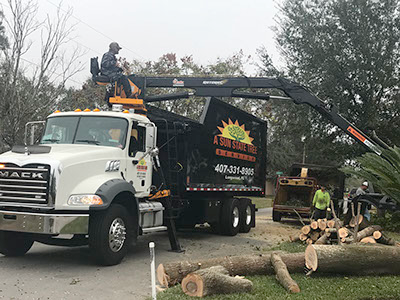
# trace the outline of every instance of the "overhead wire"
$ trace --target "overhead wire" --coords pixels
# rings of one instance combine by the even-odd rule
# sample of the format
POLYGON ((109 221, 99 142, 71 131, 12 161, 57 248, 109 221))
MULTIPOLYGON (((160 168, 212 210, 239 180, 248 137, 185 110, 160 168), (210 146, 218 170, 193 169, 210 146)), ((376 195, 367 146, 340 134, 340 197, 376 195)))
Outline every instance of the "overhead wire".
MULTIPOLYGON (((71 16, 94 31, 106 38, 110 41, 113 41, 113 39, 102 32, 98 30, 86 22, 77 17, 73 14, 71 12, 71 16)), ((126 47, 126 45, 121 43, 121 46, 123 46, 123 48, 127 50, 136 56, 142 59, 145 59, 145 57, 144 57, 138 53, 126 47)), ((47 2, 56 7, 65 13, 69 13, 67 11, 60 7, 60 5, 58 5, 49 0, 46 0, 47 2)))

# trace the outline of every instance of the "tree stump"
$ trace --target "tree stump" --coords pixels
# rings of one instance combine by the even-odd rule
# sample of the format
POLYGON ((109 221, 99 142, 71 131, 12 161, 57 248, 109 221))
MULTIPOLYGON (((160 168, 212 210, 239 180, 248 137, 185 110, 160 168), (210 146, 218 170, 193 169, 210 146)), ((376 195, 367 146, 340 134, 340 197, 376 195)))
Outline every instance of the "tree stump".
POLYGON ((284 262, 282 261, 281 257, 277 254, 272 254, 271 257, 271 262, 274 269, 276 273, 276 277, 277 279, 284 288, 291 293, 296 293, 300 292, 300 289, 298 285, 291 277, 284 262))
POLYGON ((367 275, 400 274, 400 247, 393 247, 375 244, 376 245, 368 245, 354 244, 338 246, 336 245, 314 245, 308 246, 305 252, 305 262, 307 268, 323 273, 343 274, 354 275, 367 275))
POLYGON ((250 280, 234 277, 230 277, 227 269, 221 266, 214 266, 209 268, 199 270, 189 274, 183 279, 181 284, 183 292, 187 295, 201 297, 218 294, 238 293, 251 291, 253 285, 250 280))

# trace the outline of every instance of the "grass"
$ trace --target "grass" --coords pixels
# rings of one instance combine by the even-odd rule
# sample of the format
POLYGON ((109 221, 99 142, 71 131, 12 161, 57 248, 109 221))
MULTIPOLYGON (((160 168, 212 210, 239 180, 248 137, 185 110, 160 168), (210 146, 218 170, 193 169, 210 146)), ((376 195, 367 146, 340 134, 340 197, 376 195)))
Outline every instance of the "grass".
MULTIPOLYGON (((319 276, 315 274, 311 277, 307 277, 302 274, 292 274, 292 277, 299 285, 302 291, 298 294, 290 294, 278 283, 273 275, 263 276, 251 276, 245 277, 253 282, 253 291, 250 293, 210 296, 205 298, 211 300, 273 300, 277 299, 302 300, 334 300, 338 299, 365 300, 396 300, 400 299, 400 276, 366 276, 362 277, 350 276, 319 276)), ((192 298, 183 294, 180 285, 167 289, 167 290, 157 295, 157 300, 188 300, 192 298)), ((299 243, 283 242, 264 251, 283 251, 292 253, 305 251, 306 245, 299 243)), ((400 234, 396 233, 388 233, 387 235, 399 240, 400 234)))
POLYGON ((265 208, 270 207, 272 207, 273 201, 273 196, 268 196, 264 197, 251 197, 249 198, 253 200, 252 201, 256 206, 257 209, 265 208))
MULTIPOLYGON (((328 300, 344 299, 359 300, 378 300, 400 299, 400 276, 360 277, 345 277, 341 276, 317 277, 307 277, 301 274, 292 274, 293 279, 299 284, 301 291, 299 294, 290 294, 278 283, 273 275, 265 276, 252 276, 247 278, 253 282, 253 289, 252 293, 211 296, 204 298, 211 300, 248 300, 252 299, 269 300, 281 299, 300 300, 315 300, 319 299, 328 300)), ((192 298, 183 294, 179 285, 165 291, 157 295, 157 300, 188 300, 192 298)))
POLYGON ((307 245, 304 244, 299 242, 292 242, 286 241, 274 246, 262 250, 269 251, 281 251, 290 253, 305 252, 307 245))

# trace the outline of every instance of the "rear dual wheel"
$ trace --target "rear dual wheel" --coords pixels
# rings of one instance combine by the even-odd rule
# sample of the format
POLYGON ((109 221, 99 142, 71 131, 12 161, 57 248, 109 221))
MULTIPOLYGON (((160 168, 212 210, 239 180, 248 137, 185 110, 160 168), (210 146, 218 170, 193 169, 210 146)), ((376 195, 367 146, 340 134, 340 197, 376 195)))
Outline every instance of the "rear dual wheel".
POLYGON ((246 233, 249 232, 254 222, 254 207, 249 199, 244 198, 239 200, 234 198, 230 198, 225 200, 222 209, 221 223, 220 224, 221 233, 225 235, 233 236, 240 232, 246 233))

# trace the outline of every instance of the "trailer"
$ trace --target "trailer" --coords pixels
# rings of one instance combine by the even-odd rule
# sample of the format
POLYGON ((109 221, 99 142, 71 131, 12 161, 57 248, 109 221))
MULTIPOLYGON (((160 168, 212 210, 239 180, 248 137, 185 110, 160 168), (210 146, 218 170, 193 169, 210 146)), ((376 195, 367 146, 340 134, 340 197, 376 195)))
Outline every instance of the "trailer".
POLYGON ((291 217, 298 218, 298 216, 309 218, 312 213, 312 203, 315 192, 323 185, 328 188, 336 211, 338 211, 338 207, 344 196, 345 174, 339 170, 334 166, 321 165, 301 163, 296 163, 291 166, 290 171, 288 176, 279 176, 277 180, 275 196, 273 204, 273 221, 279 222, 282 217, 291 217))

